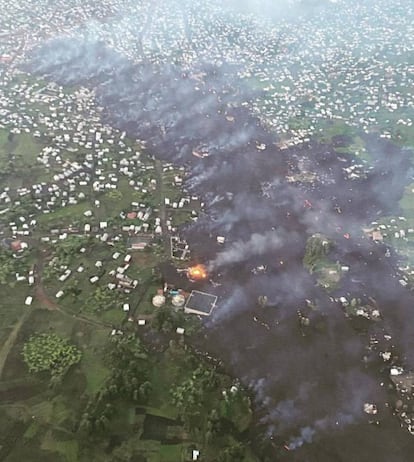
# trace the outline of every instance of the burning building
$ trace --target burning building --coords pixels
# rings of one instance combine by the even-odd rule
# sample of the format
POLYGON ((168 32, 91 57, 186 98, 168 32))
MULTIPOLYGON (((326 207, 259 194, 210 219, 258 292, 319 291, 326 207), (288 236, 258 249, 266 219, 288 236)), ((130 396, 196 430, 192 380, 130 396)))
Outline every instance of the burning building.
POLYGON ((208 276, 207 268, 203 265, 202 264, 198 264, 187 269, 187 276, 190 281, 199 281, 206 280, 208 276))

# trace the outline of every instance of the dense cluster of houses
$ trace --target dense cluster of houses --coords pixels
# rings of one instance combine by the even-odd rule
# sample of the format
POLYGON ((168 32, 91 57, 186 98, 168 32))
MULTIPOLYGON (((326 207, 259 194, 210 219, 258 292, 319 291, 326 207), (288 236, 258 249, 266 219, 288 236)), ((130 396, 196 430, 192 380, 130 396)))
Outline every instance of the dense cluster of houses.
MULTIPOLYGON (((414 254, 411 248, 414 238, 414 226, 411 218, 408 219, 404 216, 397 216, 395 217, 387 217, 377 221, 371 222, 370 228, 365 230, 370 237, 376 242, 385 242, 390 245, 402 255, 404 261, 399 268, 401 276, 399 283, 404 287, 411 286, 414 279, 414 254)), ((391 254, 388 249, 385 256, 390 258, 391 254)))
MULTIPOLYGON (((142 250, 149 244, 154 236, 175 233, 174 212, 184 209, 191 210, 198 197, 185 194, 181 189, 185 172, 167 163, 162 164, 160 173, 156 171, 154 160, 146 155, 140 142, 127 139, 125 132, 120 132, 103 123, 93 93, 83 88, 68 92, 53 83, 44 84, 14 69, 3 69, 0 81, 1 118, 0 127, 4 133, 13 134, 17 143, 22 133, 35 140, 31 148, 40 150, 35 157, 35 164, 41 167, 41 181, 34 175, 30 182, 17 186, 4 185, 0 190, 0 233, 3 247, 13 252, 16 257, 39 241, 46 245, 55 245, 73 235, 92 238, 113 248, 119 242, 125 243, 129 251, 142 250), (160 176, 173 196, 163 195, 159 199, 157 189, 160 176), (59 219, 62 209, 68 212, 66 218, 59 219), (156 202, 162 198, 162 205, 156 202)), ((91 285, 100 286, 102 260, 95 261, 95 272, 88 272, 83 264, 72 267, 53 260, 50 264, 61 287, 54 296, 59 299, 65 296, 65 284, 73 279, 88 278, 91 285)), ((122 257, 124 262, 110 272, 110 282, 105 278, 106 289, 129 294, 139 283, 126 273, 130 265, 131 255, 109 250, 115 263, 122 257)), ((34 284, 35 273, 30 274, 16 273, 16 281, 34 284)), ((24 302, 29 306, 34 298, 31 294, 24 302)), ((129 303, 122 303, 124 312, 129 311, 129 303)), ((193 220, 198 214, 193 210, 193 220)))
MULTIPOLYGON (((96 198, 92 201, 95 208, 101 207, 100 195, 119 189, 120 182, 124 180, 126 189, 138 197, 149 195, 155 190, 157 183, 153 161, 141 161, 141 151, 125 142, 125 132, 119 132, 101 122, 99 110, 95 103, 93 93, 82 88, 72 93, 64 93, 62 88, 52 84, 42 85, 37 81, 32 81, 15 70, 9 73, 5 70, 0 81, 0 97, 2 102, 0 127, 16 135, 23 133, 30 133, 44 145, 37 156, 37 162, 50 175, 50 181, 44 181, 11 190, 10 186, 5 186, 0 192, 0 214, 5 214, 12 203, 15 207, 24 197, 31 197, 36 211, 48 214, 58 209, 96 198)), ((135 232, 147 232, 151 229, 160 235, 161 231, 160 217, 153 217, 153 211, 143 199, 130 202, 130 214, 121 218, 137 219, 143 224, 127 230, 135 232)), ((182 208, 198 198, 184 196, 175 202, 165 196, 165 205, 174 209, 182 208)), ((174 175, 173 185, 182 186, 182 173, 174 175)), ((168 164, 163 167, 163 174, 173 170, 173 166, 168 164)), ((92 217, 94 210, 87 210, 84 217, 92 217)), ((170 229, 173 225, 170 219, 165 225, 170 229)), ((29 225, 24 223, 23 228, 28 231, 29 225)), ((91 225, 87 223, 86 232, 91 225)), ((26 218, 22 216, 21 220, 25 222, 26 218)))
POLYGON ((300 9, 296 18, 279 18, 275 21, 234 11, 223 12, 224 5, 216 0, 200 1, 161 1, 154 5, 150 1, 112 0, 81 4, 73 0, 61 1, 52 7, 48 2, 40 2, 33 11, 28 4, 16 6, 11 2, 3 0, 2 34, 3 54, 19 59, 42 39, 57 33, 83 35, 104 41, 134 61, 145 59, 157 62, 176 62, 188 69, 200 62, 226 63, 236 65, 239 78, 263 90, 258 97, 246 102, 265 124, 286 137, 285 144, 290 145, 308 141, 311 135, 319 131, 327 119, 343 121, 351 125, 361 127, 367 132, 378 128, 383 136, 389 138, 396 127, 412 127, 412 120, 407 108, 413 108, 414 98, 412 87, 414 68, 409 58, 414 46, 414 7, 403 0, 377 1, 375 6, 354 0, 338 1, 327 8, 329 17, 322 8, 313 14, 300 15, 300 9), (92 16, 101 22, 86 22, 92 16), (35 21, 29 19, 31 15, 39 15, 35 21), (27 16, 25 22, 22 17, 25 10, 27 16), (386 128, 388 119, 390 129, 386 128))

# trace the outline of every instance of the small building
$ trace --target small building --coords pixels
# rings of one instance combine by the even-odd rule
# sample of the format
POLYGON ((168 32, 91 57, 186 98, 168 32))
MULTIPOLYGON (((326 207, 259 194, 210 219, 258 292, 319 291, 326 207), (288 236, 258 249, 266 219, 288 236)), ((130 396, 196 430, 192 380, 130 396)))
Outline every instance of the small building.
POLYGON ((30 306, 32 304, 33 298, 32 296, 27 296, 25 300, 25 305, 30 306))
POLYGON ((382 231, 376 230, 372 232, 372 239, 375 241, 383 241, 383 236, 381 232, 382 231))

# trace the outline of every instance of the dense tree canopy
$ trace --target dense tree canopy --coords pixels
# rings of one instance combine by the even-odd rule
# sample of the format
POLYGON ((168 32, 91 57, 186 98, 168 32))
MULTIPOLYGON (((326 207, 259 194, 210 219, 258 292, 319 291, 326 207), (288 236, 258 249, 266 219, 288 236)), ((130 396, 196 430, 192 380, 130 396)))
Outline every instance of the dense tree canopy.
POLYGON ((43 333, 32 336, 25 344, 23 348, 23 358, 30 371, 35 373, 38 372, 49 371, 53 382, 59 381, 65 374, 71 366, 79 362, 81 358, 81 351, 74 346, 69 344, 67 340, 55 334, 49 334, 43 333))

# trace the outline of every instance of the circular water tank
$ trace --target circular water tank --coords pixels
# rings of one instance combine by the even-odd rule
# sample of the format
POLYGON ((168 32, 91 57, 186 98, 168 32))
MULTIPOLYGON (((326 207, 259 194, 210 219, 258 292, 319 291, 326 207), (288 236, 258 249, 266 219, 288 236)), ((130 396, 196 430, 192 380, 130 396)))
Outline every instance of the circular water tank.
POLYGON ((166 300, 164 295, 163 295, 158 294, 154 296, 152 300, 152 304, 156 307, 160 307, 164 305, 166 300))
POLYGON ((172 305, 176 307, 181 307, 183 306, 185 302, 185 298, 183 295, 179 294, 178 294, 172 297, 172 305))

